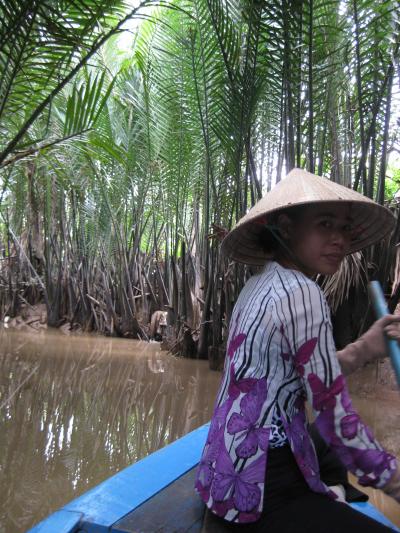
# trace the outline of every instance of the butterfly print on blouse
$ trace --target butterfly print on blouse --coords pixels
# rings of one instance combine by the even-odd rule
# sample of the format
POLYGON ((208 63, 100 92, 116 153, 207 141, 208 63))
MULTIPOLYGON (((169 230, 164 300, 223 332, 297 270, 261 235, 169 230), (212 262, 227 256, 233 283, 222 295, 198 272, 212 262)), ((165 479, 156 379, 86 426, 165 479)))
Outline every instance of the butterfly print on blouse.
MULTIPOLYGON (((372 485, 379 480, 384 472, 395 468, 395 462, 394 457, 383 450, 379 449, 361 449, 353 446, 345 445, 335 432, 335 426, 334 409, 321 410, 316 420, 316 425, 321 435, 324 439, 340 456, 341 461, 347 469, 353 472, 360 470, 364 473, 358 480, 361 485, 372 485)), ((352 409, 351 402, 345 385, 340 394, 342 406, 345 406, 346 415, 341 419, 340 426, 341 436, 347 439, 351 439, 355 437, 358 432, 363 431, 370 441, 374 442, 371 430, 361 421, 356 413, 352 409)), ((335 387, 340 389, 340 381, 335 387)))
POLYGON ((264 482, 266 459, 266 454, 264 453, 240 472, 236 472, 231 458, 226 450, 222 450, 216 462, 216 474, 211 489, 211 496, 217 503, 232 498, 235 509, 241 512, 250 512, 259 505, 261 498, 261 490, 257 484, 264 482))
MULTIPOLYGON (((317 338, 311 338, 301 345, 294 355, 293 358, 296 369, 300 376, 304 377, 304 364, 308 363, 313 353, 318 340, 317 338)), ((282 352, 282 356, 284 360, 288 361, 292 356, 290 349, 290 345, 288 340, 285 334, 283 326, 281 326, 280 331, 287 344, 289 348, 289 352, 282 352)))
POLYGON ((334 500, 336 497, 333 492, 328 489, 321 480, 319 476, 319 466, 315 449, 307 429, 307 420, 305 410, 304 398, 298 398, 296 402, 298 410, 289 424, 284 417, 282 419, 286 433, 291 443, 291 447, 297 463, 307 483, 312 490, 324 494, 329 494, 334 500))
POLYGON ((371 443, 375 442, 374 441, 374 437, 371 430, 368 426, 364 424, 354 409, 346 386, 345 385, 341 393, 341 403, 347 415, 342 419, 341 426, 341 431, 343 436, 350 439, 355 437, 359 430, 362 427, 371 443))
POLYGON ((199 464, 195 486, 205 501, 209 500, 211 482, 212 482, 214 475, 214 469, 213 464, 216 460, 220 452, 220 448, 224 446, 223 435, 223 427, 217 431, 214 432, 213 439, 208 438, 206 445, 199 464))
POLYGON ((354 472, 356 470, 360 469, 364 474, 358 478, 358 482, 363 486, 374 485, 379 480, 384 472, 393 470, 396 466, 396 461, 393 455, 381 449, 361 449, 347 446, 343 446, 341 453, 341 460, 347 469, 354 472))
POLYGON ((313 395, 312 400, 313 407, 318 411, 327 410, 331 410, 335 409, 337 396, 342 392, 345 386, 345 381, 343 375, 339 375, 331 384, 328 388, 317 375, 311 372, 308 376, 308 381, 313 395))
POLYGON ((373 482, 381 478, 382 474, 386 471, 393 471, 396 467, 396 460, 394 456, 383 450, 354 450, 355 459, 356 465, 362 468, 366 474, 358 480, 361 485, 366 485, 371 484, 371 476, 373 482))
POLYGON ((305 372, 304 367, 305 364, 308 363, 314 351, 318 338, 312 338, 304 343, 298 350, 294 356, 294 363, 299 375, 303 377, 305 372))
POLYGON ((312 404, 314 409, 319 412, 315 422, 318 429, 321 435, 326 442, 332 446, 337 446, 341 447, 343 444, 340 439, 336 434, 335 423, 335 416, 334 412, 336 405, 337 398, 343 391, 345 387, 345 383, 343 375, 339 375, 328 388, 315 373, 308 374, 308 380, 312 393, 312 404))
POLYGON ((228 397, 226 401, 218 407, 214 413, 207 438, 205 450, 201 459, 197 475, 196 488, 205 501, 209 500, 211 482, 214 475, 214 469, 213 464, 219 455, 220 451, 224 446, 224 442, 223 435, 227 416, 234 402, 240 394, 247 393, 256 385, 258 379, 252 378, 248 378, 240 380, 236 380, 234 366, 232 362, 230 369, 230 383, 228 389, 228 397))
POLYGON ((215 410, 211 423, 206 442, 206 445, 200 461, 197 474, 197 478, 195 486, 205 501, 209 499, 210 488, 214 473, 214 469, 213 465, 218 457, 220 450, 224 445, 224 431, 227 415, 232 405, 232 401, 228 399, 215 410))
POLYGON ((265 379, 259 379, 252 388, 241 400, 240 405, 241 413, 233 413, 228 422, 227 427, 228 434, 234 435, 239 434, 237 438, 243 437, 242 442, 237 446, 236 451, 237 456, 241 458, 248 458, 254 455, 257 451, 258 447, 265 451, 267 449, 269 440, 269 430, 256 425, 261 413, 262 406, 265 401, 267 394, 267 384, 265 379))
POLYGON ((229 343, 227 351, 227 354, 230 359, 232 359, 237 349, 241 346, 245 339, 246 339, 247 335, 243 333, 236 334, 241 311, 239 311, 235 321, 235 325, 234 329, 232 333, 232 337, 229 343))
POLYGON ((342 436, 346 439, 353 439, 357 435, 360 419, 357 413, 353 413, 344 416, 340 422, 340 427, 342 436))
POLYGON ((310 439, 306 426, 307 423, 305 410, 303 401, 302 406, 294 416, 290 424, 291 425, 286 425, 286 431, 292 442, 295 457, 306 479, 308 480, 316 475, 319 471, 319 467, 316 455, 315 449, 310 439))
MULTIPOLYGON (((221 502, 213 501, 211 508, 218 516, 224 517, 231 510, 235 509, 233 498, 230 498, 221 502)), ((241 524, 249 523, 257 521, 261 515, 260 511, 254 510, 251 512, 236 512, 236 518, 238 523, 241 524)))
MULTIPOLYGON (((375 481, 379 479, 385 470, 390 470, 393 457, 382 449, 361 449, 353 446, 345 445, 335 433, 335 424, 333 411, 325 411, 320 413, 316 422, 321 434, 330 445, 335 449, 340 450, 340 456, 343 463, 348 470, 354 471, 358 469, 362 470, 365 474, 358 479, 361 485, 373 485, 375 481)), ((350 397, 346 386, 344 385, 343 389, 340 393, 340 400, 343 408, 346 413, 340 421, 340 431, 342 438, 349 440, 353 439, 360 433, 365 435, 371 443, 374 443, 374 437, 369 427, 364 424, 358 415, 353 409, 350 397)))
POLYGON ((341 447, 343 444, 339 437, 336 435, 335 424, 335 417, 333 409, 321 410, 315 420, 315 424, 321 436, 325 441, 328 444, 333 447, 337 446, 341 447))
POLYGON ((210 495, 210 488, 212 480, 214 476, 214 470, 211 465, 206 459, 204 460, 202 459, 200 463, 195 483, 195 487, 197 491, 203 500, 203 501, 208 502, 210 495))
POLYGON ((231 363, 230 370, 230 380, 228 388, 228 396, 231 401, 237 399, 241 393, 248 393, 257 382, 258 380, 255 378, 246 378, 237 380, 235 376, 235 372, 234 363, 231 363))

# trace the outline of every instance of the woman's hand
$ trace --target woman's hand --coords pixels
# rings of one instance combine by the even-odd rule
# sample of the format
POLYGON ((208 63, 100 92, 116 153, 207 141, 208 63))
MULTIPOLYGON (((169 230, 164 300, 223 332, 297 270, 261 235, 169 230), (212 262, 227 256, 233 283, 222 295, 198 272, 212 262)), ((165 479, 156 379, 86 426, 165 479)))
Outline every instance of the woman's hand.
POLYGON ((374 353, 374 358, 385 357, 383 356, 387 355, 386 351, 385 336, 396 340, 400 340, 400 315, 386 315, 378 320, 361 336, 359 340, 363 340, 367 342, 370 350, 374 353))
POLYGON ((344 349, 337 352, 338 358, 343 374, 348 375, 367 363, 387 356, 385 338, 386 337, 400 341, 400 315, 386 315, 374 323, 359 339, 345 347, 344 349))
POLYGON ((390 338, 400 341, 400 315, 387 315, 376 322, 382 321, 382 327, 385 334, 390 338))

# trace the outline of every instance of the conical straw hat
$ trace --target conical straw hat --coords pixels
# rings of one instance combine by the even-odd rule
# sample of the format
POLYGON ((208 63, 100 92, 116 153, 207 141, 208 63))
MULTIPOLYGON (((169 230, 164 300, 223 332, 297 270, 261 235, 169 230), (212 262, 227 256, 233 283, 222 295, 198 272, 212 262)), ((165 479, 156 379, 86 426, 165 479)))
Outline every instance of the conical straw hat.
POLYGON ((261 248, 259 236, 263 228, 267 224, 271 214, 283 209, 308 204, 314 204, 330 202, 346 203, 350 205, 354 225, 357 229, 356 235, 352 241, 349 254, 359 250, 380 240, 394 228, 395 218, 391 211, 353 190, 345 187, 325 178, 313 174, 301 169, 295 168, 255 205, 236 225, 223 241, 222 250, 225 255, 241 263, 256 265, 262 265, 273 256, 261 248))

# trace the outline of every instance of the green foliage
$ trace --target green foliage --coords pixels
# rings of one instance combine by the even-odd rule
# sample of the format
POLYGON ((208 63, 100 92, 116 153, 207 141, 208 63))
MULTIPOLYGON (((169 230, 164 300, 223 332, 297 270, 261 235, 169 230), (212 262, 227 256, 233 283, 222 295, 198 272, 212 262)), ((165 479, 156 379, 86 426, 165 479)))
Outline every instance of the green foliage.
MULTIPOLYGON (((396 126, 385 124, 394 77, 393 60, 398 60, 399 33, 395 2, 320 0, 297 2, 234 0, 174 0, 167 7, 144 1, 140 7, 153 6, 151 10, 140 11, 143 21, 131 31, 131 49, 118 50, 120 32, 124 22, 139 12, 127 1, 96 0, 54 2, 39 0, 32 2, 3 2, 0 8, 0 63, 2 74, 0 87, 1 155, 5 193, 1 198, 12 211, 12 222, 21 232, 28 222, 24 209, 28 202, 26 166, 29 159, 37 166, 33 177, 37 198, 37 215, 45 220, 46 237, 58 235, 88 257, 132 257, 141 250, 179 254, 179 244, 184 238, 189 249, 208 253, 211 223, 230 227, 293 163, 352 186, 360 178, 364 192, 376 197, 385 171, 384 149, 396 137, 396 126)), ((386 179, 384 183, 386 199, 394 194, 397 182, 386 179)))
MULTIPOLYGON (((2 135, 0 143, 0 164, 20 148, 29 129, 42 114, 47 114, 48 120, 54 98, 99 49, 108 37, 119 31, 124 22, 130 18, 137 10, 120 0, 88 0, 55 2, 47 0, 32 0, 21 2, 6 0, 0 4, 0 69, 2 74, 0 80, 0 120, 2 124, 2 135)), ((95 98, 98 94, 89 92, 87 100, 81 103, 90 107, 92 101, 89 97, 95 98)))
MULTIPOLYGON (((400 192, 400 169, 399 160, 393 165, 389 165, 387 177, 385 181, 385 200, 390 203, 395 199, 395 195, 400 192)), ((399 199, 397 197, 397 202, 399 199)))

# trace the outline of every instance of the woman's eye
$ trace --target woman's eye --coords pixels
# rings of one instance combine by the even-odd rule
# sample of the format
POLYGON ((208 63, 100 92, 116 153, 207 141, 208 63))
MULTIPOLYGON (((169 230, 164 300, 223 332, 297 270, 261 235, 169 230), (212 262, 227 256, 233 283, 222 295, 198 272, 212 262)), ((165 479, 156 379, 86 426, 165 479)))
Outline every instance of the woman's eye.
POLYGON ((344 232, 349 233, 353 231, 353 226, 351 224, 347 224, 345 225, 344 225, 342 229, 343 229, 344 232))
POLYGON ((328 229, 332 227, 332 221, 328 220, 321 220, 320 223, 321 226, 325 228, 329 228, 328 229))

